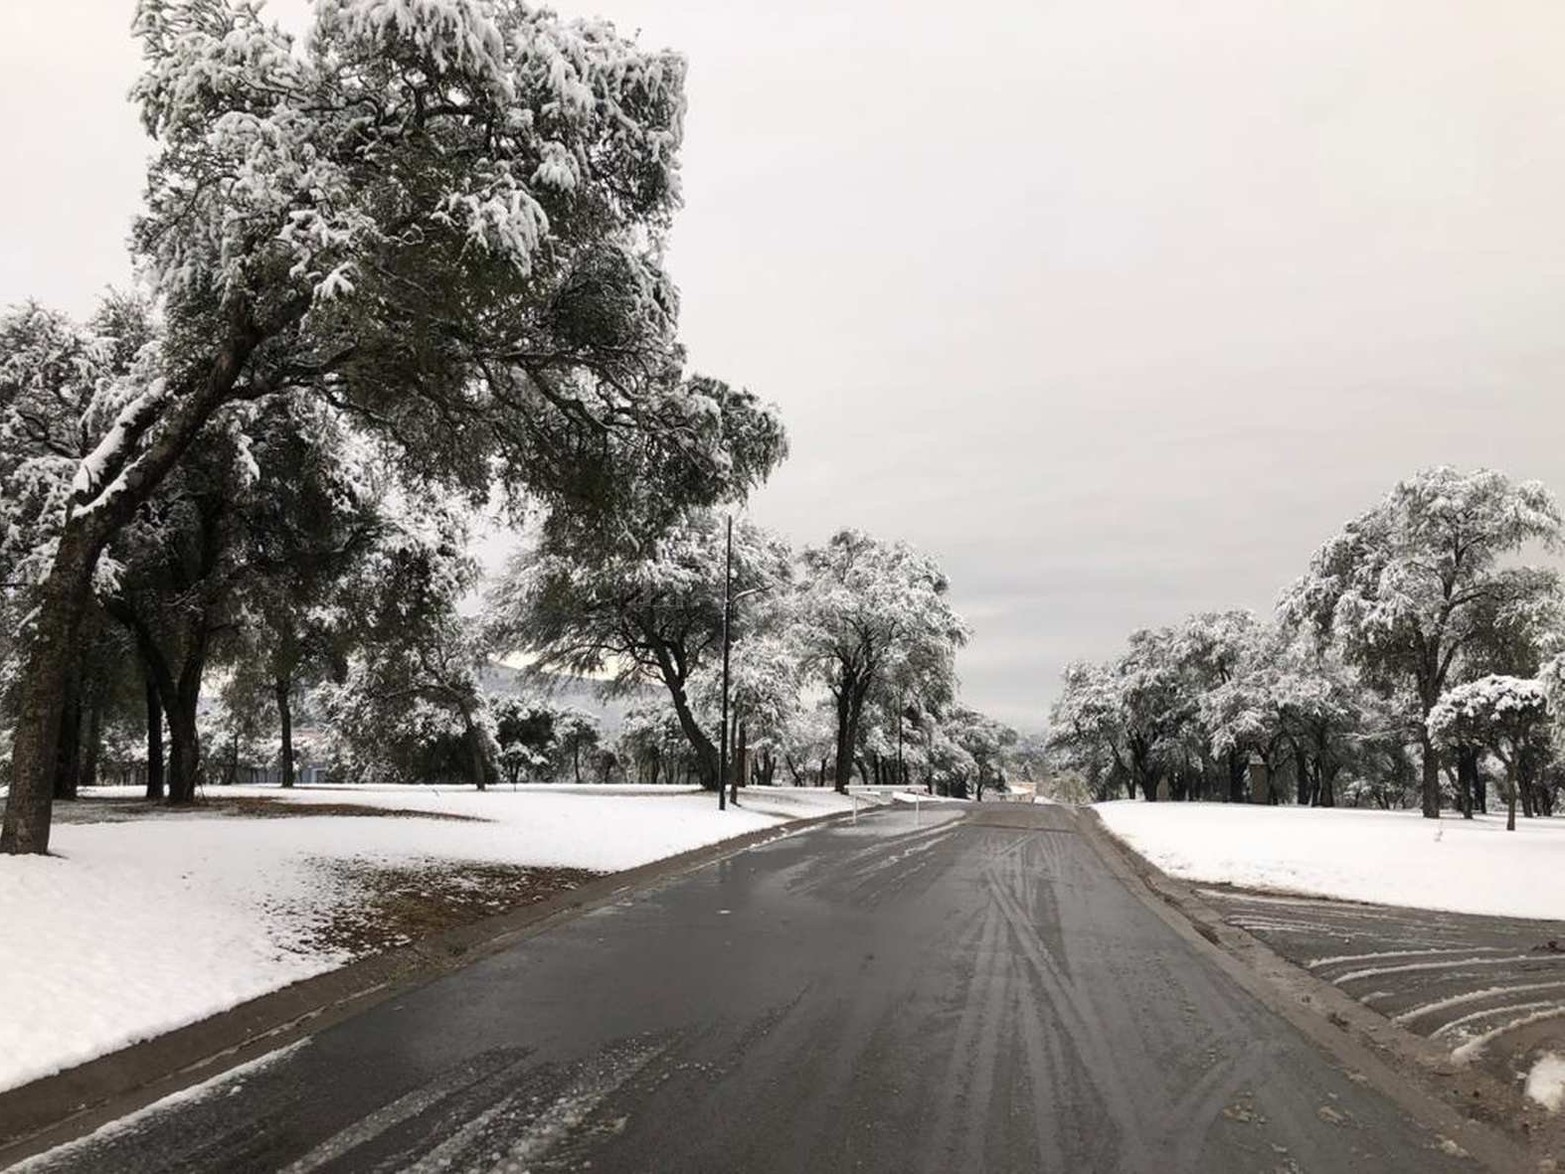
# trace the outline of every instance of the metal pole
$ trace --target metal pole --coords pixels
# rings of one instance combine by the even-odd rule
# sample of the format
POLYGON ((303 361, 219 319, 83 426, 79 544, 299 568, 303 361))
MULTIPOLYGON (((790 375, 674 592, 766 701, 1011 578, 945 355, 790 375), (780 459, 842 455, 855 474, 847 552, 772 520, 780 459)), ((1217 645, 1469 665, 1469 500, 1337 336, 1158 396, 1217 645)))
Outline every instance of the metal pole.
POLYGON ((720 810, 726 810, 729 742, 728 725, 730 670, 730 614, 732 602, 732 515, 726 517, 725 562, 725 573, 722 628, 721 725, 718 788, 720 810))

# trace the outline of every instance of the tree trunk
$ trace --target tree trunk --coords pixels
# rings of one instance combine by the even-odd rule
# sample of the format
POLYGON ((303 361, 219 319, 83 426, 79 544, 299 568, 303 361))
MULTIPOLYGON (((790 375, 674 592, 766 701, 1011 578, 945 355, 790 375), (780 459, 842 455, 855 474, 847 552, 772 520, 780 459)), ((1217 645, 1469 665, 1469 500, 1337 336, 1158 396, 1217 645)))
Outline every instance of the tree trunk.
POLYGON ((281 785, 285 790, 295 787, 296 777, 295 755, 292 734, 291 701, 291 678, 286 674, 280 674, 273 684, 280 725, 281 757, 281 785))
POLYGON ((162 800, 165 796, 165 768, 163 734, 164 712, 160 693, 157 684, 149 672, 146 682, 146 729, 147 769, 145 797, 149 800, 162 800))
POLYGON ((851 679, 845 679, 839 688, 836 699, 836 736, 834 770, 833 776, 835 788, 839 793, 846 793, 853 769, 854 732, 852 718, 852 698, 853 688, 851 679))
POLYGON ((89 788, 97 785, 101 752, 102 702, 100 694, 95 690, 85 709, 85 728, 83 734, 80 785, 89 788))
POLYGON ((169 756, 168 803, 180 805, 194 802, 199 781, 201 755, 196 713, 198 693, 181 690, 182 694, 168 710, 170 742, 169 756))
POLYGON ((1518 788, 1515 768, 1507 762, 1506 767, 1506 786, 1507 820, 1506 829, 1514 832, 1516 824, 1516 813, 1518 788))
POLYGON ((1440 785, 1438 752, 1429 735, 1427 727, 1420 727, 1420 741, 1422 753, 1422 813, 1425 818, 1438 819, 1440 814, 1440 785))
POLYGON ((33 636, 24 661, 20 703, 13 736, 11 785, 0 830, 0 852, 11 854, 46 854, 51 830, 53 781, 66 690, 72 668, 79 661, 83 619, 90 601, 92 573, 102 543, 84 529, 66 523, 51 571, 41 586, 33 636))
POLYGON ((1478 771, 1478 750, 1474 747, 1462 745, 1457 747, 1456 752, 1457 765, 1458 799, 1463 819, 1473 819, 1473 813, 1478 771))
POLYGON ((69 677, 63 706, 53 788, 53 799, 75 800, 78 796, 80 777, 82 737, 82 667, 79 660, 69 677))
POLYGON ((731 802, 737 802, 737 789, 748 784, 749 755, 746 724, 738 721, 737 726, 736 747, 734 759, 734 774, 730 796, 731 802))
POLYGON ((489 758, 482 729, 469 713, 463 712, 465 727, 465 741, 467 745, 469 780, 479 792, 484 792, 491 778, 493 766, 489 758))
POLYGON ((1247 769, 1247 757, 1243 752, 1236 749, 1227 753, 1228 798, 1229 803, 1241 803, 1246 801, 1248 776, 1247 769))
POLYGON ((171 706, 165 696, 170 732, 170 767, 168 801, 173 804, 194 803, 201 780, 201 750, 198 725, 198 714, 208 637, 203 616, 193 620, 190 639, 178 677, 174 684, 175 697, 171 706))
POLYGON ((1316 768, 1317 772, 1316 786, 1320 799, 1320 807, 1335 807, 1335 791, 1334 787, 1337 768, 1328 769, 1323 761, 1318 759, 1316 768))
POLYGON ((718 753, 717 748, 695 720, 682 684, 677 685, 670 683, 669 688, 681 729, 695 754, 701 788, 714 792, 718 785, 718 753))

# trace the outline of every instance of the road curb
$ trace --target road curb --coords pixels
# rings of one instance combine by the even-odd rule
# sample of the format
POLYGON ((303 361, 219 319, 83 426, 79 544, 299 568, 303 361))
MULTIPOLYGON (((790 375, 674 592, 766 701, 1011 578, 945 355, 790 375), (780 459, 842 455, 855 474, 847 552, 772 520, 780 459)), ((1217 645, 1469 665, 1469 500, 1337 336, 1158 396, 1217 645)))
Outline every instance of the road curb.
POLYGON ((0 1169, 85 1134, 167 1096, 235 1068, 623 896, 690 873, 754 847, 822 825, 854 819, 858 812, 838 812, 788 821, 602 877, 549 899, 424 938, 407 946, 379 953, 258 997, 213 1016, 129 1046, 61 1072, 0 1093, 0 1169))
POLYGON ((1103 859, 1160 917, 1270 1008, 1285 1017, 1313 1041, 1367 1079, 1411 1113, 1493 1171, 1554 1171, 1559 1137, 1557 1126, 1541 1109, 1530 1108, 1515 1090, 1478 1067, 1458 1065, 1444 1048, 1397 1025, 1336 987, 1283 957, 1252 934, 1227 923, 1188 883, 1168 875, 1105 826, 1095 809, 1077 809, 1078 822, 1103 859))

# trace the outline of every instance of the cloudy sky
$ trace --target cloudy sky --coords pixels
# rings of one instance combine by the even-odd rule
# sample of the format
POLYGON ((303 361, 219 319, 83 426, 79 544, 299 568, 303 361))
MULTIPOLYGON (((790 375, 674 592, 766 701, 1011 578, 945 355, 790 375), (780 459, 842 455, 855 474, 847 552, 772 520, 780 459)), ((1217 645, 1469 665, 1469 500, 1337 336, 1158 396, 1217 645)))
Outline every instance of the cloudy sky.
MULTIPOLYGON (((789 424, 795 455, 751 505, 755 517, 804 543, 846 524, 909 540, 939 556, 977 633, 961 664, 968 699, 1017 725, 1040 727, 1065 661, 1111 656, 1129 630, 1224 606, 1267 608, 1321 540, 1405 475, 1426 464, 1488 465, 1565 487, 1565 9, 1554 0, 1201 0, 965 0, 563 0, 563 11, 597 12, 691 57, 683 211, 670 262, 684 295, 683 327, 695 365, 774 399, 789 424)), ((0 5, 0 303, 30 295, 82 312, 105 284, 126 280, 123 239, 139 190, 144 144, 124 94, 137 69, 127 0, 5 0, 0 5)), ((273 0, 279 17, 297 22, 304 0, 273 0)))

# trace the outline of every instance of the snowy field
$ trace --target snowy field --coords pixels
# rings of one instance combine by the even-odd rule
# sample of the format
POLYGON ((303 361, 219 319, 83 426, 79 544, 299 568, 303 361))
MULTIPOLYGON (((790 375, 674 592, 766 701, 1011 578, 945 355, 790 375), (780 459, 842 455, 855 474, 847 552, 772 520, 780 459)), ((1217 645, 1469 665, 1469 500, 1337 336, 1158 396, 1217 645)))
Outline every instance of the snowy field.
MULTIPOLYGON (((603 872, 626 869, 793 819, 871 805, 821 790, 780 788, 744 793, 740 809, 718 812, 714 795, 671 788, 565 787, 490 790, 386 788, 220 788, 214 798, 266 797, 294 804, 358 804, 470 818, 461 820, 336 816, 243 817, 206 810, 109 822, 56 822, 49 857, 0 857, 0 925, 11 943, 29 943, 26 963, 0 965, 0 1089, 14 1086, 196 1020, 346 962, 348 955, 312 947, 309 940, 356 891, 341 865, 414 865, 443 861, 577 868, 603 872)), ((87 797, 134 796, 132 792, 100 787, 87 797)))
POLYGON ((1425 820, 1419 813, 1121 800, 1095 806, 1109 829, 1166 872, 1185 879, 1428 909, 1553 920, 1565 918, 1560 884, 1565 875, 1565 818, 1517 819, 1517 831, 1506 832, 1504 815, 1479 816, 1469 822, 1447 812, 1439 821, 1425 820))

